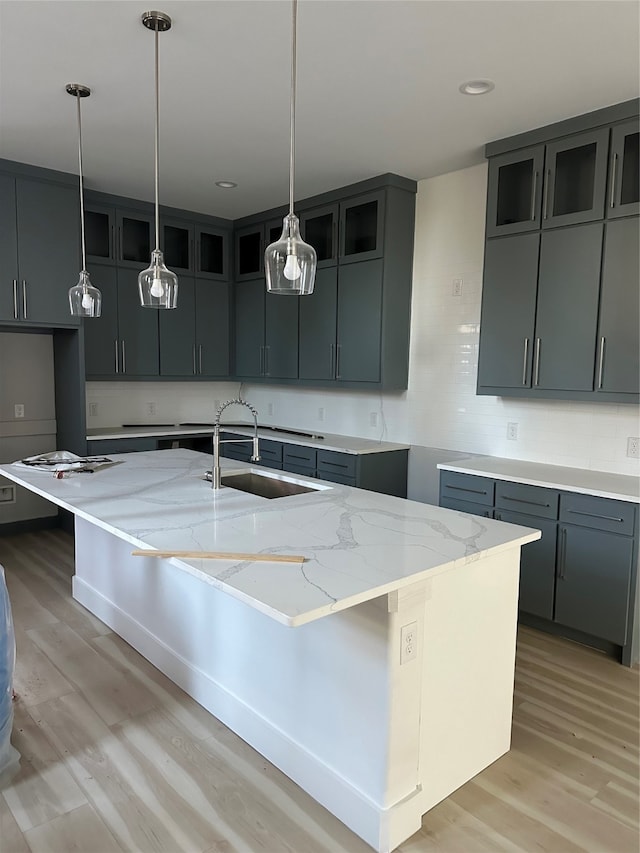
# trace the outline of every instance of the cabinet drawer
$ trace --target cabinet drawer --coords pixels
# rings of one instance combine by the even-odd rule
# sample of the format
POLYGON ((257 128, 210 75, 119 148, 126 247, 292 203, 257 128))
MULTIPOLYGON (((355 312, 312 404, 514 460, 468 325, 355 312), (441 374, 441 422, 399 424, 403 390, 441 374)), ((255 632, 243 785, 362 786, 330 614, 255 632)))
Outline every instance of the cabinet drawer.
POLYGON ((285 461, 283 464, 283 469, 287 472, 300 475, 309 478, 316 478, 316 472, 315 468, 310 468, 301 464, 299 465, 291 461, 285 461))
POLYGON ((315 471, 316 467, 317 452, 315 448, 306 447, 295 445, 284 446, 283 457, 284 466, 286 470, 293 470, 293 467, 300 468, 310 469, 315 471))
POLYGON ((571 524, 628 535, 633 535, 636 509, 634 504, 586 495, 578 494, 562 494, 560 498, 560 520, 571 524))
POLYGON ((349 476, 338 471, 318 470, 317 473, 317 479, 325 480, 331 482, 348 486, 356 487, 356 478, 349 476))
POLYGON ((497 481, 495 488, 495 507, 510 510, 545 518, 557 519, 559 495, 557 491, 541 487, 502 481, 497 481))
POLYGON ((264 465, 268 462, 278 463, 282 467, 283 451, 283 446, 281 442, 265 439, 260 439, 259 444, 259 454, 264 465))
POLYGON ((327 473, 337 473, 345 477, 356 478, 357 455, 322 450, 317 450, 317 463, 318 477, 328 479, 330 478, 322 476, 327 473))
POLYGON ((444 496, 440 498, 440 507, 467 513, 483 517, 489 518, 493 516, 493 510, 487 506, 469 501, 444 496))
POLYGON ((494 498, 494 481, 489 478, 448 471, 440 471, 440 491, 441 505, 443 498, 448 497, 492 506, 494 498))
POLYGON ((258 464, 262 467, 270 469, 278 470, 282 470, 283 468, 282 462, 274 461, 262 457, 258 464))
POLYGON ((130 439, 112 439, 98 440, 87 442, 88 452, 89 455, 107 455, 111 454, 133 452, 154 451, 158 449, 158 440, 153 438, 132 438, 130 439))
POLYGON ((226 458, 230 458, 239 461, 249 462, 252 451, 252 445, 248 436, 226 432, 221 432, 220 455, 226 458), (243 443, 230 443, 238 441, 243 443))

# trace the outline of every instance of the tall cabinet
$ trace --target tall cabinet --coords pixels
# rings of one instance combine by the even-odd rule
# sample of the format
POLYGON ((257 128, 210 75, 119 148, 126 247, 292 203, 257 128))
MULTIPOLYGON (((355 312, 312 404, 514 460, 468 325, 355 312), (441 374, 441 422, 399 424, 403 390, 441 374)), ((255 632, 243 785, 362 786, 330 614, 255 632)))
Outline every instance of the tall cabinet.
POLYGON ((639 402, 638 243, 640 188, 638 172, 638 101, 634 101, 487 146, 489 160, 485 256, 477 389, 479 394, 629 402, 639 402))

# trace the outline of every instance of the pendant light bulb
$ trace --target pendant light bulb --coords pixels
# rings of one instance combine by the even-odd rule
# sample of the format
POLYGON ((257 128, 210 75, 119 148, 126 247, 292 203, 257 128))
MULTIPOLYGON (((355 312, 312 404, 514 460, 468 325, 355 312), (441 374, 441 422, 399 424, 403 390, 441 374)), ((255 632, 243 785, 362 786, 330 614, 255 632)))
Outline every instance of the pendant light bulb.
POLYGON ((303 241, 299 228, 299 221, 293 210, 294 190, 296 64, 297 0, 292 0, 292 40, 291 63, 290 118, 290 170, 289 193, 289 214, 284 217, 282 234, 279 239, 266 248, 264 262, 268 293, 286 295, 308 295, 313 293, 317 260, 315 249, 303 241))
POLYGON ((164 13, 156 11, 144 13, 141 20, 144 26, 154 32, 155 38, 155 249, 153 250, 149 267, 139 274, 138 279, 139 294, 142 307, 165 309, 177 308, 178 281, 177 276, 166 267, 159 244, 159 83, 158 36, 160 32, 165 32, 171 28, 171 18, 164 13))
POLYGON ((86 269, 85 234, 83 184, 82 151, 82 137, 80 99, 89 96, 91 91, 88 87, 77 83, 69 83, 66 87, 67 93, 75 97, 77 104, 78 147, 79 171, 80 207, 82 268, 79 277, 78 283, 69 289, 68 296, 71 315, 75 317, 88 318, 96 318, 101 316, 101 294, 99 290, 91 285, 89 274, 86 269))

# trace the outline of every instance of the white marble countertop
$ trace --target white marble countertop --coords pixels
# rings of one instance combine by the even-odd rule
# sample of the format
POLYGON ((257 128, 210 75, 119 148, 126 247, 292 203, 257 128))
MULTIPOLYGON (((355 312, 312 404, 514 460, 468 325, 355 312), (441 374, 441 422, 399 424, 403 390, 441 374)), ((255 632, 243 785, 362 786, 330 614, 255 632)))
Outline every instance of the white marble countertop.
POLYGON ((475 456, 453 462, 437 464, 438 469, 490 477, 495 479, 533 485, 637 503, 640 503, 640 480, 632 476, 544 464, 490 456, 475 456))
MULTIPOLYGON (((279 428, 258 428, 258 434, 261 439, 269 439, 285 443, 304 446, 356 455, 409 449, 410 445, 392 442, 374 440, 326 433, 319 431, 308 437, 291 434, 285 427, 279 428)), ((142 425, 133 427, 106 427, 87 430, 87 441, 135 438, 208 435, 213 434, 213 425, 187 426, 151 426, 142 425)), ((220 424, 224 430, 252 436, 254 428, 251 423, 239 427, 237 421, 228 425, 220 424)))
MULTIPOLYGON (((2 464, 0 474, 140 548, 298 554, 308 558, 303 564, 172 559, 172 563, 289 626, 299 625, 366 601, 477 559, 482 555, 503 550, 540 538, 539 531, 377 493, 315 480, 307 481, 323 490, 271 500, 228 488, 214 490, 202 476, 212 457, 182 449, 112 455, 115 465, 92 473, 79 473, 57 480, 48 473, 2 464)), ((221 467, 227 472, 249 470, 252 466, 223 458, 221 467)), ((261 473, 305 483, 302 478, 256 469, 261 473)))

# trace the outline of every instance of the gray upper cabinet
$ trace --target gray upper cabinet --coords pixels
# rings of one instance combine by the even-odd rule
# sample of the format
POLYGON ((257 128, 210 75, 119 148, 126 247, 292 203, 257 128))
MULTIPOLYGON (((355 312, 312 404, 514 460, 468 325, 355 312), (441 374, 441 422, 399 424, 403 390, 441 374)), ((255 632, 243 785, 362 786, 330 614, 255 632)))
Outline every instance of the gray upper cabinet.
POLYGON ((379 383, 381 376, 381 338, 378 331, 381 327, 382 309, 383 261, 379 259, 350 265, 339 270, 338 289, 337 338, 335 358, 335 379, 346 381, 379 383))
POLYGON ((304 240, 316 250, 318 269, 337 265, 338 255, 338 219, 339 215, 338 204, 333 204, 313 208, 300 214, 301 233, 304 240))
POLYGON ((488 237, 502 236, 525 231, 534 230, 540 227, 543 170, 544 164, 544 146, 539 145, 494 158, 489 162, 487 200, 487 219, 486 232, 488 237))
POLYGON ((93 261, 102 264, 115 264, 117 260, 116 231, 116 212, 114 207, 94 203, 88 200, 85 205, 85 232, 86 254, 89 267, 93 261))
POLYGON ((150 261, 154 241, 154 214, 134 209, 122 208, 94 201, 89 192, 85 208, 86 250, 88 265, 92 262, 109 263, 127 267, 134 266, 139 269, 147 267, 150 261))
POLYGON ((114 265, 106 263, 102 264, 91 264, 91 282, 102 292, 101 316, 84 321, 87 329, 85 336, 85 370, 88 378, 99 377, 110 379, 118 375, 121 356, 118 326, 118 305, 117 270, 114 265))
POLYGON ((295 296, 266 293, 266 285, 263 285, 265 289, 265 325, 264 338, 263 373, 265 377, 276 379, 294 379, 298 377, 298 310, 300 298, 295 296))
POLYGON ((68 300, 68 289, 77 282, 81 265, 79 242, 79 205, 77 188, 40 180, 2 175, 0 179, 0 248, 2 255, 2 268, 0 272, 0 320, 15 323, 68 327, 79 325, 79 319, 71 317, 68 300))
POLYGON ((267 293, 264 277, 250 281, 238 283, 235 287, 235 375, 241 378, 294 379, 298 377, 298 297, 267 293))
POLYGON ((547 228, 602 219, 604 212, 609 134, 609 127, 553 142, 546 146, 543 194, 542 227, 547 228))
POLYGON ((255 279, 251 281, 238 283, 234 287, 235 321, 235 375, 241 378, 258 378, 264 375, 264 336, 265 294, 266 286, 263 279, 255 279))
POLYGON ((161 239, 160 246, 163 251, 166 266, 177 274, 193 274, 195 270, 194 228, 192 223, 178 219, 161 216, 160 222, 161 232, 161 239))
POLYGON ((630 215, 640 215, 640 136, 639 123, 637 119, 614 127, 612 131, 607 212, 608 218, 630 215))
POLYGON ((226 378, 230 374, 230 283, 196 278, 196 314, 195 318, 197 367, 198 376, 209 378, 226 378))
POLYGON ((334 266, 317 270, 313 294, 300 298, 299 311, 299 378, 306 380, 335 380, 335 358, 337 338, 337 303, 338 269, 334 266))
POLYGON ((247 281, 264 276, 264 257, 265 241, 264 228, 262 224, 256 224, 235 231, 234 237, 235 253, 235 278, 236 282, 247 281))
POLYGON ((341 264, 358 262, 381 258, 384 251, 385 195, 384 191, 373 192, 339 203, 339 260, 341 264))
POLYGON ((207 278, 220 281, 229 281, 231 277, 230 260, 230 232, 222 229, 196 222, 194 226, 196 243, 195 252, 196 273, 199 279, 207 278))
POLYGON ((637 394, 640 386, 640 338, 639 334, 640 300, 640 247, 639 242, 640 224, 637 217, 607 222, 605 229, 604 253, 598 334, 596 391, 637 394))
MULTIPOLYGON (((195 339, 196 300, 195 295, 195 279, 185 273, 179 277, 177 308, 157 311, 159 323, 160 365, 160 376, 179 377, 190 377, 198 374, 198 363, 195 339)), ((153 310, 139 308, 140 312, 153 310)), ((170 267, 175 272, 175 267, 170 267)))

